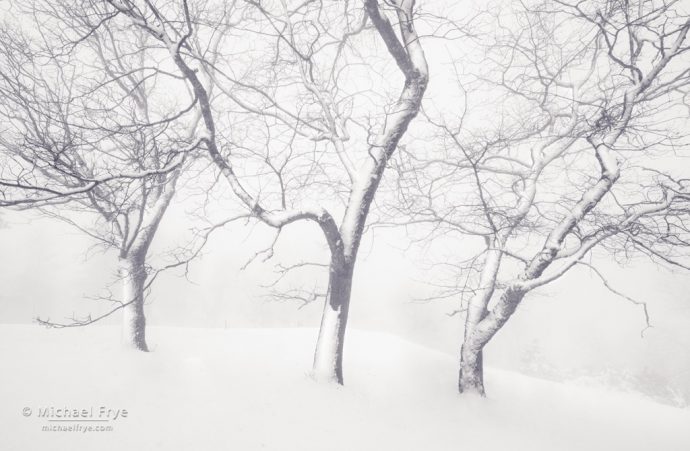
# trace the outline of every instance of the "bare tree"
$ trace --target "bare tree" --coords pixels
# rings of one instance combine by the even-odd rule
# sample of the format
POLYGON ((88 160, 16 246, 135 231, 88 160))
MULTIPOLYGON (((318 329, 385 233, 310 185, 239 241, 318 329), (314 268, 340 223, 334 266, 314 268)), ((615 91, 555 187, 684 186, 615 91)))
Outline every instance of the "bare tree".
MULTIPOLYGON (((0 89, 3 94, 1 112, 8 126, 1 140, 5 165, 2 186, 14 193, 25 194, 4 199, 4 205, 40 207, 43 214, 67 222, 118 254, 118 273, 122 283, 122 296, 110 299, 115 307, 94 318, 74 318, 66 324, 38 318, 39 323, 54 327, 70 327, 87 325, 123 310, 123 341, 139 350, 146 351, 144 301, 147 284, 147 252, 173 195, 189 153, 198 146, 177 116, 170 116, 160 103, 150 101, 163 91, 150 80, 165 77, 165 72, 147 64, 145 34, 125 42, 117 39, 115 30, 102 23, 93 25, 90 17, 69 9, 69 5, 36 2, 29 5, 32 31, 4 29, 0 89)), ((199 119, 197 114, 186 126, 193 131, 199 119)))
POLYGON ((0 140, 2 164, 0 170, 0 207, 30 208, 42 205, 67 202, 71 196, 83 195, 97 186, 119 179, 140 179, 172 171, 181 163, 182 157, 170 161, 167 166, 149 170, 137 170, 132 167, 130 171, 119 173, 110 172, 97 177, 85 174, 64 156, 71 150, 73 137, 63 125, 68 125, 76 114, 60 105, 53 111, 46 109, 46 105, 72 101, 67 88, 61 91, 55 88, 68 82, 59 64, 55 68, 59 71, 51 81, 40 74, 46 70, 46 61, 51 60, 50 54, 39 54, 35 44, 21 29, 5 24, 0 29, 2 49, 0 53, 2 60, 0 75, 2 82, 0 88, 3 98, 0 108, 5 122, 0 140))
POLYGON ((594 252, 625 254, 640 252, 662 262, 688 269, 688 174, 668 169, 657 156, 673 157, 687 136, 682 119, 687 117, 686 102, 690 76, 687 39, 690 23, 677 2, 592 2, 571 4, 560 2, 527 4, 516 7, 511 25, 504 25, 505 13, 495 20, 479 46, 484 56, 482 70, 472 75, 458 72, 464 93, 464 108, 426 114, 437 152, 407 151, 399 161, 401 210, 412 214, 405 222, 433 224, 431 236, 444 235, 452 231, 481 238, 485 245, 481 253, 456 267, 464 275, 444 295, 461 294, 465 324, 464 339, 460 354, 459 391, 483 394, 483 348, 505 324, 528 293, 563 276, 575 267, 585 265, 601 278, 607 288, 642 307, 649 326, 646 305, 611 286, 598 268, 582 260, 594 252))
POLYGON ((202 117, 199 133, 211 158, 235 194, 257 220, 279 230, 289 224, 303 220, 315 222, 323 233, 330 251, 328 288, 314 362, 314 377, 343 383, 342 357, 355 262, 368 213, 388 162, 413 118, 417 115, 428 80, 427 64, 414 25, 414 1, 387 2, 383 7, 375 0, 365 0, 363 9, 346 2, 329 5, 311 2, 290 6, 285 1, 233 3, 218 6, 221 18, 213 20, 208 4, 191 5, 184 0, 180 9, 171 9, 169 4, 139 3, 127 0, 109 0, 111 14, 127 18, 133 27, 144 31, 166 49, 179 74, 187 81, 202 117), (370 125, 349 123, 347 105, 357 101, 357 95, 342 90, 340 77, 348 64, 346 58, 356 58, 359 51, 348 42, 366 29, 369 20, 397 65, 403 87, 397 99, 370 125), (327 207, 306 205, 304 191, 292 198, 285 192, 314 187, 316 180, 329 180, 329 189, 346 190, 340 223, 327 207), (274 61, 269 67, 248 68, 235 64, 249 39, 274 61), (250 178, 243 176, 232 156, 244 151, 256 155, 263 154, 269 176, 256 170, 250 178), (263 124, 267 140, 263 153, 248 136, 240 137, 241 118, 251 118, 254 124, 263 124), (285 130, 292 130, 282 163, 274 153, 276 140, 272 135, 285 136, 285 130), (267 183, 278 183, 278 205, 260 196, 267 183), (347 177, 338 181, 325 171, 333 171, 330 161, 334 156, 347 177), (350 128, 359 127, 361 142, 354 145, 350 128), (299 150, 299 145, 313 148, 309 153, 299 150), (306 166, 289 168, 297 160, 306 166), (373 134, 373 127, 380 127, 380 133, 373 134))

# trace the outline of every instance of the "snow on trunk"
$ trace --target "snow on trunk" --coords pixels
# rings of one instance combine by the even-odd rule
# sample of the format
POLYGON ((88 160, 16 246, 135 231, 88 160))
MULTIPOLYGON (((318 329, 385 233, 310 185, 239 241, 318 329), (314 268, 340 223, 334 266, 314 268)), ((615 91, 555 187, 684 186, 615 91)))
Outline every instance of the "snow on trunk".
POLYGON ((414 1, 407 1, 400 5, 398 17, 401 23, 400 32, 404 42, 398 39, 389 19, 381 14, 377 0, 366 0, 365 5, 368 14, 391 55, 395 59, 405 78, 405 83, 399 98, 387 119, 385 128, 376 145, 369 146, 369 155, 352 187, 346 210, 339 230, 340 240, 326 232, 331 252, 329 294, 325 304, 314 361, 313 372, 315 379, 333 381, 343 384, 342 366, 344 341, 351 291, 354 265, 369 211, 389 159, 396 149, 400 140, 421 108, 421 102, 428 83, 428 66, 412 22, 414 1))
POLYGON ((145 333, 146 321, 144 313, 144 288, 146 277, 144 259, 135 255, 120 259, 119 274, 123 284, 123 319, 122 339, 124 344, 140 351, 148 352, 148 347, 146 342, 145 333))
POLYGON ((334 258, 330 265, 329 288, 329 293, 325 303, 313 363, 313 376, 317 381, 334 382, 342 385, 344 381, 343 376, 343 355, 345 335, 351 292, 353 273, 353 264, 340 262, 334 258))
POLYGON ((517 284, 509 286, 504 290, 493 309, 487 312, 481 321, 473 325, 470 330, 466 332, 461 352, 459 387, 459 392, 474 392, 484 396, 483 377, 483 350, 493 337, 504 325, 512 315, 524 297, 526 293, 521 285, 517 284))
POLYGON ((488 305, 493 295, 502 257, 502 252, 495 245, 487 252, 476 293, 469 302, 465 324, 464 338, 460 354, 460 365, 458 387, 460 393, 472 392, 484 396, 483 374, 482 343, 473 343, 475 329, 488 314, 488 305))
POLYGON ((485 395, 483 376, 483 353, 482 349, 478 349, 468 344, 463 344, 461 351, 459 378, 458 387, 460 393, 470 393, 477 394, 481 396, 485 395))

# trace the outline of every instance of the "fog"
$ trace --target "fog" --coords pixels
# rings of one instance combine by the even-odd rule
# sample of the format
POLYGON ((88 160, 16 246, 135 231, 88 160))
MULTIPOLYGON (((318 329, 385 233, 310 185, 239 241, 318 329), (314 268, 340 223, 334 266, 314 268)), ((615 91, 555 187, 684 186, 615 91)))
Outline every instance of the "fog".
MULTIPOLYGON (((128 257, 151 268, 145 308, 147 325, 198 328, 318 328, 328 287, 339 255, 355 272, 351 307, 347 292, 335 307, 326 344, 341 343, 345 328, 386 332, 459 358, 470 293, 485 290, 476 277, 498 255, 489 295, 475 326, 486 319, 505 293, 520 292, 514 317, 492 335, 476 334, 480 343, 471 360, 545 379, 573 381, 637 391, 675 406, 690 406, 690 276, 687 271, 656 263, 666 256, 687 258, 687 185, 682 162, 687 161, 687 49, 668 43, 687 32, 682 8, 663 3, 636 32, 637 50, 621 48, 607 38, 632 27, 628 11, 611 9, 611 23, 598 24, 599 10, 588 3, 594 21, 578 11, 499 1, 483 12, 484 4, 438 1, 404 17, 382 3, 382 13, 408 25, 394 28, 374 12, 377 1, 366 6, 303 4, 290 15, 271 2, 266 10, 206 1, 192 7, 195 17, 165 1, 161 13, 175 19, 158 26, 133 9, 118 9, 105 19, 103 37, 84 16, 103 13, 98 6, 70 22, 75 35, 56 31, 63 18, 51 8, 24 11, 26 40, 50 47, 51 38, 76 41, 63 58, 45 58, 47 68, 8 44, 0 53, 8 106, 0 111, 7 130, 0 139, 2 200, 12 207, 29 206, 36 198, 12 205, 12 195, 38 196, 49 185, 55 192, 106 176, 90 188, 108 186, 93 199, 88 189, 59 205, 0 211, 0 275, 0 323, 32 324, 40 320, 73 326, 76 319, 97 318, 113 309, 112 299, 124 298, 117 264, 136 239, 131 230, 153 232, 153 244, 128 257), (186 264, 155 273, 196 249, 202 228, 239 214, 251 216, 215 230, 199 255, 186 264), (118 177, 116 173, 161 166, 181 158, 175 169, 145 176, 118 177), (526 283, 547 279, 571 261, 573 270, 533 290, 526 283), (631 219, 636 211, 669 201, 663 209, 631 219), (142 223, 161 204, 162 223, 142 223), (15 78, 37 88, 30 101, 15 78), (66 144, 32 147, 45 136, 66 144), (175 193, 169 206, 148 196, 175 193), (443 295, 445 283, 457 291, 472 284, 464 294, 443 295), (69 130, 76 124, 84 134, 77 141, 69 130), (547 254, 546 266, 525 276, 547 254), (329 236, 324 227, 326 215, 335 224, 329 236), (32 12, 46 19, 34 30, 32 12), (367 224, 360 247, 358 224, 367 224), (93 230, 109 248, 88 237, 93 230)), ((116 311, 86 328, 121 324, 121 311, 116 311)), ((9 4, 3 14, 21 14, 20 4, 9 4)))
MULTIPOLYGON (((686 327, 690 318, 690 276, 680 271, 674 272, 639 259, 622 266, 601 257, 596 262, 613 287, 648 304, 652 327, 646 330, 642 309, 605 289, 600 279, 584 268, 573 271, 555 283, 537 290, 519 307, 513 319, 488 347, 485 358, 488 366, 511 369, 547 379, 574 379, 611 385, 623 390, 648 390, 662 401, 685 404, 690 393, 690 330, 686 327)), ((285 264, 325 255, 325 244, 313 226, 296 225, 286 229, 278 242, 274 258, 262 263, 259 258, 242 271, 241 267, 259 250, 269 244, 273 234, 263 226, 236 224, 215 233, 199 259, 191 262, 186 279, 182 269, 172 269, 158 276, 146 302, 147 319, 150 325, 214 328, 279 327, 318 327, 324 300, 319 299, 309 304, 276 298, 267 284, 276 279, 275 264, 281 261, 285 264)), ((0 262, 4 285, 0 297, 0 320, 4 323, 32 323, 36 317, 66 322, 108 310, 110 302, 99 298, 108 284, 116 295, 119 286, 116 275, 117 254, 93 249, 95 243, 74 227, 30 212, 4 212, 0 246, 5 257, 0 262)), ((457 356, 463 331, 462 315, 452 313, 460 307, 458 298, 423 300, 437 292, 437 287, 429 285, 428 254, 418 247, 407 245, 404 230, 386 228, 373 230, 366 238, 356 273, 350 324, 356 329, 386 332, 457 356)), ((162 223, 151 254, 163 254, 186 240, 185 206, 178 204, 162 223)), ((315 278, 321 286, 326 284, 327 269, 320 268, 310 273, 293 273, 281 288, 313 286, 315 278)), ((473 243, 449 238, 433 245, 460 250, 473 243)), ((120 324, 118 313, 103 320, 100 324, 120 324)), ((50 333, 58 335, 65 332, 55 328, 50 333)))

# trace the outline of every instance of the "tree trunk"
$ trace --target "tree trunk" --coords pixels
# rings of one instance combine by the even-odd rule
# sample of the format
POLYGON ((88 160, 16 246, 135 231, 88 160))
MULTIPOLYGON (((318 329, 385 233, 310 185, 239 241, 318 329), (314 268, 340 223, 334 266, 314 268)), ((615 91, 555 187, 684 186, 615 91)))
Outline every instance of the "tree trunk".
POLYGON ((474 296, 470 300, 465 321, 464 339, 461 348, 458 387, 460 393, 474 393, 484 396, 483 375, 483 362, 482 355, 484 343, 470 345, 475 329, 488 314, 488 305, 494 293, 497 278, 502 259, 502 252, 496 245, 494 241, 487 253, 483 266, 478 286, 474 296))
POLYGON ((122 300, 125 305, 123 308, 123 342, 127 345, 141 351, 148 352, 148 347, 146 342, 145 333, 146 321, 144 313, 144 288, 146 277, 144 258, 135 255, 126 257, 120 259, 119 275, 123 283, 123 298, 122 300))
POLYGON ((344 342, 351 292, 354 262, 344 262, 342 258, 333 257, 330 266, 328 298, 326 300, 317 342, 313 365, 313 376, 317 381, 334 382, 342 385, 344 382, 342 369, 344 342))
POLYGON ((521 285, 511 285, 504 290, 493 309, 482 314, 478 321, 468 322, 463 343, 461 350, 458 388, 461 393, 474 393, 485 396, 483 376, 483 352, 484 348, 494 336, 505 324, 515 311, 517 307, 524 298, 526 291, 521 285))
POLYGON ((460 366, 458 388, 460 393, 473 393, 481 396, 485 396, 483 376, 483 349, 467 345, 469 343, 463 343, 461 350, 460 366))
POLYGON ((483 379, 483 348, 486 343, 477 343, 474 339, 474 332, 476 328, 487 315, 486 304, 477 305, 479 302, 488 301, 493 293, 493 287, 483 294, 479 293, 470 301, 470 306, 466 320, 464 338, 460 354, 460 363, 458 385, 458 389, 460 393, 473 393, 484 397, 485 393, 483 379))

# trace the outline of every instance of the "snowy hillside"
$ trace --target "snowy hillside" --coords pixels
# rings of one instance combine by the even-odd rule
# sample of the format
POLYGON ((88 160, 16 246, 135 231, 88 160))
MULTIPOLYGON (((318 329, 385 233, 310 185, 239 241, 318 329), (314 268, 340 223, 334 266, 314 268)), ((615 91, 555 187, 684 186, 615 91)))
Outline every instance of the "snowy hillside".
POLYGON ((121 349, 118 328, 96 327, 74 330, 47 330, 34 326, 0 326, 0 450, 121 450, 136 451, 163 450, 301 450, 473 450, 639 450, 680 451, 690 449, 690 411, 664 406, 638 397, 603 392, 542 381, 507 372, 489 371, 487 378, 488 399, 467 398, 454 393, 456 366, 453 357, 387 335, 352 330, 346 348, 346 387, 321 386, 307 377, 316 331, 304 329, 200 329, 150 328, 151 353, 145 354, 121 349), (83 432, 89 427, 112 430, 83 432), (69 418, 59 409, 69 409, 69 418))

